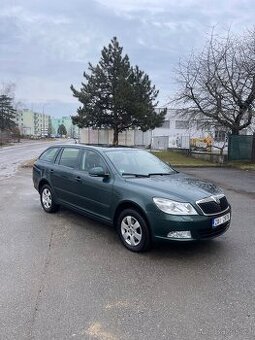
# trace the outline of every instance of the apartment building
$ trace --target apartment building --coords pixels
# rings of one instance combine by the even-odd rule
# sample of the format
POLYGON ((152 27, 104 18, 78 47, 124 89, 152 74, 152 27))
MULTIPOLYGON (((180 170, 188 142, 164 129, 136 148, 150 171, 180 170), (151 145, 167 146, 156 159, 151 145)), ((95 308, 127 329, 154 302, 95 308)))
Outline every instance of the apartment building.
POLYGON ((53 135, 57 135, 59 126, 63 124, 65 127, 67 132, 67 136, 73 138, 79 138, 79 129, 77 125, 73 125, 72 121, 71 116, 64 116, 60 118, 53 118, 51 119, 52 129, 52 133, 53 135))
POLYGON ((49 115, 42 113, 34 113, 34 127, 35 135, 38 136, 49 136, 47 135, 51 132, 49 130, 51 122, 50 124, 51 117, 49 115))
POLYGON ((22 109, 24 110, 18 110, 16 116, 14 120, 20 130, 21 135, 28 136, 47 136, 49 132, 50 121, 51 117, 49 115, 42 113, 38 113, 31 111, 33 110, 26 109, 22 109))

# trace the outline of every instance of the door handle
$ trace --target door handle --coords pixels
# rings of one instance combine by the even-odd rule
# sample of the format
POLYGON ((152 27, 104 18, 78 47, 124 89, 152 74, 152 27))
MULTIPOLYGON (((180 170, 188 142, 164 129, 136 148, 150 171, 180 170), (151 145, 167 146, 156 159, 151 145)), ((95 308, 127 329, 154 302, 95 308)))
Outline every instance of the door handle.
POLYGON ((55 171, 52 169, 50 169, 50 173, 53 173, 55 171))
POLYGON ((76 176, 75 179, 77 182, 81 182, 81 177, 80 176, 76 176))

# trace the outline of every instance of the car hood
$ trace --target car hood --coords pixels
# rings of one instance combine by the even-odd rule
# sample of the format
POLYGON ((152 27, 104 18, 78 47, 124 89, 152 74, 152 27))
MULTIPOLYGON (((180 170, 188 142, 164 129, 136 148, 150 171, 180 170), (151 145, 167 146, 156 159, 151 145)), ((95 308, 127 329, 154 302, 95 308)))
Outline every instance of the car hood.
POLYGON ((159 175, 149 177, 141 178, 140 177, 134 178, 129 178, 125 181, 131 185, 135 185, 138 191, 145 190, 150 192, 153 197, 160 197, 179 200, 184 202, 189 201, 196 201, 200 199, 214 195, 224 193, 221 189, 212 183, 200 180, 192 176, 187 175, 180 173, 173 173, 175 174, 159 176, 159 175))

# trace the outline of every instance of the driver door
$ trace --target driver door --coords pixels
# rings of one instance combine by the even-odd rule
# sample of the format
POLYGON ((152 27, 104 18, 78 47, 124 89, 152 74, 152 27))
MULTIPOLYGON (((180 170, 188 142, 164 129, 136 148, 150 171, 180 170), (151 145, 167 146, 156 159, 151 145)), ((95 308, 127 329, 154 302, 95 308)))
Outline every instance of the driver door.
POLYGON ((111 174, 105 177, 94 177, 89 175, 89 171, 93 168, 98 167, 102 167, 105 173, 109 173, 109 170, 102 156, 97 152, 93 150, 83 150, 80 160, 80 166, 77 174, 77 178, 79 178, 79 185, 77 193, 79 196, 80 207, 88 213, 94 215, 99 218, 110 220, 111 216, 110 212, 111 210, 112 196, 113 178, 111 174))

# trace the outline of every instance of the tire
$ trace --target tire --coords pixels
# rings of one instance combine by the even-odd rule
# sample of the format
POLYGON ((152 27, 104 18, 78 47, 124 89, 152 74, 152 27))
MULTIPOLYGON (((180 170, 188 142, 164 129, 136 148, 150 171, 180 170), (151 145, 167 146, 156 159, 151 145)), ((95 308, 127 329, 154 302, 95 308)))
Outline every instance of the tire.
POLYGON ((126 209, 121 212, 118 218, 117 223, 117 230, 121 241, 125 247, 134 252, 143 252, 149 249, 151 245, 151 237, 149 229, 147 223, 140 213, 133 209, 126 209))
POLYGON ((54 200, 51 187, 49 185, 45 184, 42 188, 40 192, 40 196, 41 204, 45 212, 49 213, 53 213, 57 211, 59 208, 59 206, 54 200))

